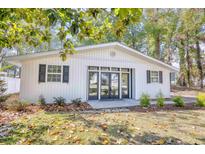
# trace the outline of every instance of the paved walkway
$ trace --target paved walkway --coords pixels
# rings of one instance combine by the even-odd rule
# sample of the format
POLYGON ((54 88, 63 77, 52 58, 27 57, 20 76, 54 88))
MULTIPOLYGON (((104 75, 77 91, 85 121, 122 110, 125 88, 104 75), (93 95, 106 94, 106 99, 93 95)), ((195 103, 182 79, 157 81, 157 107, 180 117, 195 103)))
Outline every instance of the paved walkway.
MULTIPOLYGON (((91 100, 87 102, 95 109, 109 108, 124 107, 128 107, 133 106, 140 105, 140 104, 139 100, 131 99, 124 99, 120 100, 99 100, 101 101, 97 100, 91 100)), ((195 98, 184 98, 185 102, 187 103, 191 103, 195 102, 195 98)), ((170 100, 171 101, 165 101, 165 104, 172 104, 174 103, 170 100)), ((151 101, 151 104, 156 104, 156 101, 151 101)))
POLYGON ((125 107, 136 106, 139 102, 137 100, 131 99, 123 99, 121 100, 99 100, 101 101, 97 100, 92 100, 87 102, 92 106, 92 107, 96 109, 105 108, 110 108, 121 107, 125 107))

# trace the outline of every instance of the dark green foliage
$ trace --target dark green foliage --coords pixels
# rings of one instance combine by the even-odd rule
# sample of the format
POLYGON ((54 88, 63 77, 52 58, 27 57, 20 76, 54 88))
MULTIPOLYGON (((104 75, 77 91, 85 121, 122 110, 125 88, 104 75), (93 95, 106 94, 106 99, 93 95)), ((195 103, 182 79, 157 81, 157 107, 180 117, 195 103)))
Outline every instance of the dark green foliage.
POLYGON ((176 96, 172 99, 173 101, 175 106, 178 107, 184 107, 184 103, 185 105, 183 98, 180 96, 176 96))
POLYGON ((7 100, 9 96, 7 95, 5 96, 0 96, 0 103, 5 102, 7 100))
POLYGON ((79 105, 80 105, 81 101, 81 98, 78 98, 71 100, 71 102, 76 104, 79 105))
POLYGON ((54 98, 54 103, 55 103, 60 106, 61 106, 65 105, 66 99, 60 96, 61 97, 54 97, 53 100, 54 98))
POLYGON ((46 100, 43 95, 40 95, 39 98, 39 104, 42 105, 46 105, 46 100))

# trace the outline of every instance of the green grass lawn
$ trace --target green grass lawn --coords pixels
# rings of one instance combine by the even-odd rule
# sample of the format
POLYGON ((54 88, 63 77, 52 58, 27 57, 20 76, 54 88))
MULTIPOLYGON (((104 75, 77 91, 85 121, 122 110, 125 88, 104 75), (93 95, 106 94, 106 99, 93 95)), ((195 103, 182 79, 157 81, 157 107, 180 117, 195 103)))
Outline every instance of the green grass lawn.
POLYGON ((188 110, 186 111, 170 111, 150 112, 146 113, 138 112, 114 113, 90 114, 80 114, 58 113, 50 113, 43 111, 38 112, 32 115, 26 116, 12 122, 13 129, 8 136, 0 138, 0 144, 205 144, 205 110, 196 110, 194 111, 188 110))

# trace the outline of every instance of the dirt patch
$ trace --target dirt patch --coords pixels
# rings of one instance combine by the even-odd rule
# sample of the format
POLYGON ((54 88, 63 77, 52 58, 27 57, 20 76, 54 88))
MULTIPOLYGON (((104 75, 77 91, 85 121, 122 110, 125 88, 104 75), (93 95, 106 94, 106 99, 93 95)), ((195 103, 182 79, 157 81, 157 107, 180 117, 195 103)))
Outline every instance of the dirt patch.
POLYGON ((185 87, 173 86, 171 88, 172 95, 175 96, 186 96, 184 97, 188 96, 191 97, 195 97, 197 96, 199 92, 203 92, 204 94, 205 90, 205 89, 195 88, 196 87, 189 88, 185 87))
POLYGON ((0 126, 4 124, 10 123, 9 122, 14 120, 22 116, 32 114, 37 112, 42 109, 39 107, 41 106, 33 105, 29 105, 23 110, 18 112, 16 111, 11 111, 4 108, 0 108, 0 126))

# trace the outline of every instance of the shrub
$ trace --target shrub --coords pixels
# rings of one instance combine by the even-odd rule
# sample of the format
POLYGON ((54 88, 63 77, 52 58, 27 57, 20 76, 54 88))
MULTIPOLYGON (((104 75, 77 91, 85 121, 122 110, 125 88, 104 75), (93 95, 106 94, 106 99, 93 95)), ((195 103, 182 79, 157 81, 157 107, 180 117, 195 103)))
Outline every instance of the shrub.
POLYGON ((3 102, 5 102, 9 96, 7 94, 7 96, 3 94, 7 91, 5 90, 7 90, 6 83, 4 80, 0 80, 0 104, 3 102))
POLYGON ((164 106, 164 102, 165 100, 163 94, 160 92, 157 96, 157 106, 159 107, 163 107, 164 106))
POLYGON ((5 102, 5 105, 8 110, 20 112, 18 111, 26 111, 26 107, 28 106, 28 103, 23 101, 15 100, 11 101, 9 101, 5 102))
POLYGON ((56 103, 56 104, 61 106, 65 105, 66 99, 60 96, 61 97, 54 97, 53 100, 54 98, 54 103, 56 103))
POLYGON ((196 101, 196 105, 203 107, 205 107, 205 93, 199 93, 197 96, 196 101))
POLYGON ((43 95, 41 95, 40 94, 39 99, 38 101, 40 105, 46 105, 46 101, 43 95))
POLYGON ((0 96, 4 96, 2 95, 6 92, 7 88, 6 86, 7 86, 6 82, 4 80, 0 80, 0 96))
POLYGON ((182 97, 180 96, 176 96, 172 99, 173 101, 175 106, 178 107, 184 107, 184 101, 182 97))
POLYGON ((4 95, 6 96, 0 96, 0 103, 4 102, 8 99, 9 95, 4 95))
POLYGON ((70 101, 73 103, 74 103, 79 106, 81 102, 81 98, 77 98, 70 101))
POLYGON ((149 107, 150 105, 150 96, 147 94, 143 93, 140 98, 140 103, 141 107, 149 107))

